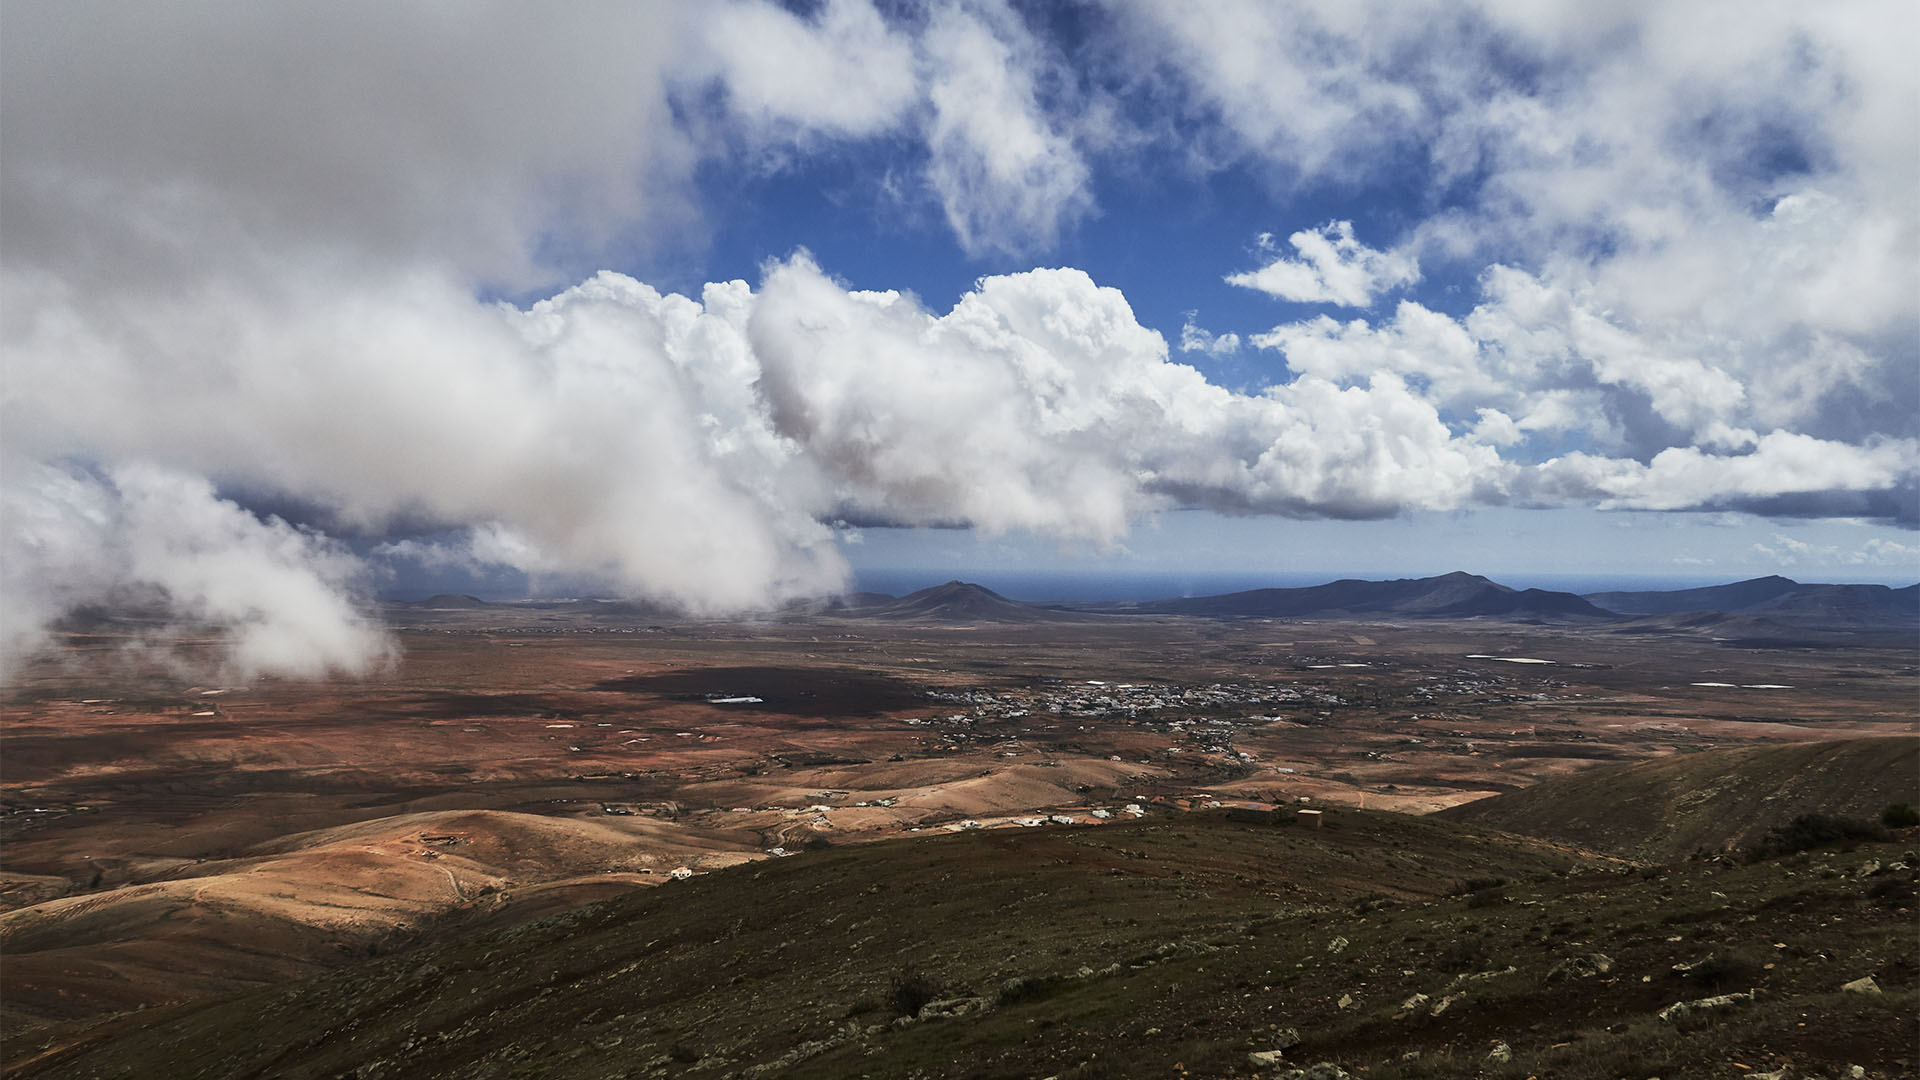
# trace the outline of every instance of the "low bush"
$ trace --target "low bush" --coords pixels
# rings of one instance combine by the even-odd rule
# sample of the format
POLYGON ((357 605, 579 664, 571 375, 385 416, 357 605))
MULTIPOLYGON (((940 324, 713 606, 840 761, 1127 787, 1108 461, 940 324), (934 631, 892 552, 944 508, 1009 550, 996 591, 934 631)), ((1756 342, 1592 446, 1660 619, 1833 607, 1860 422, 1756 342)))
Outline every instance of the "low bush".
POLYGON ((1887 828, 1903 828, 1920 826, 1920 812, 1910 803, 1899 802, 1888 804, 1880 813, 1880 823, 1887 828))
POLYGON ((1716 952, 1704 960, 1694 965, 1684 973, 1686 978, 1716 993, 1750 989, 1752 983, 1763 973, 1764 961, 1747 950, 1729 949, 1716 952))
POLYGON ((1869 900, 1878 905, 1886 907, 1911 907, 1920 901, 1920 890, 1912 879, 1896 876, 1888 876, 1875 881, 1867 890, 1866 894, 1869 900))
POLYGON ((1024 1001, 1039 1000, 1052 995, 1066 981, 1063 976, 1055 975, 1019 977, 1011 978, 1002 983, 995 995, 997 1005, 1005 1006, 1024 1001))
POLYGON ((1753 862, 1819 848, 1849 845, 1863 841, 1888 839, 1888 835, 1882 826, 1864 820, 1818 814, 1803 814, 1786 824, 1772 827, 1747 852, 1748 861, 1753 862))
POLYGON ((917 1016, 922 1007, 940 997, 939 986, 917 971, 907 971, 895 977, 889 989, 887 1001, 895 1014, 901 1016, 917 1016))
POLYGON ((1474 972, 1493 969, 1496 965, 1484 939, 1473 936, 1462 936, 1452 941, 1436 959, 1436 964, 1441 970, 1451 972, 1474 972))

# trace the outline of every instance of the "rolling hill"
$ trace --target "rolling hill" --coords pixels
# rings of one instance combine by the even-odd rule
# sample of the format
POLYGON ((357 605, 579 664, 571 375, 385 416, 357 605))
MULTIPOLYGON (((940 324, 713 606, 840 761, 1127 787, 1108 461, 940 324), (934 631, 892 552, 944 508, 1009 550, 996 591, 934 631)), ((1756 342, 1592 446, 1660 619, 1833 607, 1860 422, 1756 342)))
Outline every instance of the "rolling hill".
POLYGON ((1719 1074, 1731 1060, 1753 1069, 1861 1067, 1891 1076, 1911 1065, 1916 976, 1910 918, 1915 876, 1896 844, 1737 867, 1685 862, 1653 874, 1552 844, 1452 821, 1341 809, 1316 828, 1247 822, 1217 810, 1106 826, 970 832, 830 849, 727 869, 518 924, 449 925, 436 943, 226 1002, 146 1010, 60 1037, 10 1040, 11 1074, 22 1077, 160 1076, 325 1078, 876 1077, 1072 1078, 1277 1076, 1286 1068, 1329 1062, 1317 1075, 1383 1078, 1550 1075, 1570 1080, 1719 1074), (1677 1020, 1675 1004, 1736 994, 1677 1020), (1873 994, 1840 990, 1865 975, 1876 980, 1873 994))
POLYGON ((657 879, 679 864, 719 864, 749 857, 742 843, 654 819, 615 819, 615 824, 493 811, 441 811, 405 814, 288 836, 250 846, 229 859, 192 861, 162 879, 60 898, 0 913, 0 947, 7 954, 7 1025, 15 1032, 40 1024, 91 1020, 114 1011, 231 992, 236 987, 280 984, 410 936, 454 910, 471 916, 525 903, 541 895, 589 895, 616 882, 657 879))
POLYGON ((1664 614, 1707 611, 1738 611, 1750 605, 1770 600, 1799 587, 1798 583, 1785 577, 1774 575, 1721 585, 1678 590, 1620 591, 1586 594, 1585 598, 1602 608, 1622 614, 1664 614))
POLYGON ((1585 598, 1605 610, 1628 615, 1659 615, 1712 611, 1765 618, 1779 624, 1808 629, 1834 629, 1920 627, 1920 585, 1896 589, 1883 585, 1803 584, 1784 577, 1769 576, 1724 585, 1682 590, 1589 593, 1585 598))
POLYGON ((413 603, 411 607, 433 610, 478 610, 494 606, 478 598, 467 594, 438 594, 413 603))
POLYGON ((1625 765, 1608 765, 1440 811, 1438 817, 1573 843, 1595 850, 1650 860, 1682 858, 1698 850, 1721 851, 1750 844, 1768 829, 1811 811, 1873 819, 1888 802, 1920 803, 1920 738, 1881 738, 1725 749, 1678 755, 1625 765))
POLYGON ((1083 621, 1094 616, 1011 600, 982 586, 956 580, 918 591, 892 601, 859 608, 856 613, 861 617, 885 620, 940 623, 1033 623, 1057 621, 1083 621))

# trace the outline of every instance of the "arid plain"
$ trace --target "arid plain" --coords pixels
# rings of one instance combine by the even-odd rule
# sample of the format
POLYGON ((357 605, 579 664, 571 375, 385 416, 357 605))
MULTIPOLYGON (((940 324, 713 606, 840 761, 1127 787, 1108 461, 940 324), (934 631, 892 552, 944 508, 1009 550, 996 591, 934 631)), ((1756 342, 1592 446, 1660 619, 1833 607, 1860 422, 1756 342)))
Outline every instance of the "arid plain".
POLYGON ((203 683, 126 662, 123 640, 107 632, 80 637, 17 683, 5 707, 4 751, 6 1003, 14 1060, 32 1057, 118 1012, 260 987, 424 938, 449 922, 499 924, 733 864, 913 833, 1111 821, 1226 803, 1429 812, 1594 765, 1730 746, 1911 733, 1917 658, 1899 642, 1758 648, 1681 625, 1463 620, 1232 619, 948 606, 910 618, 878 619, 828 611, 749 623, 659 620, 580 605, 393 608, 401 658, 370 681, 203 683))

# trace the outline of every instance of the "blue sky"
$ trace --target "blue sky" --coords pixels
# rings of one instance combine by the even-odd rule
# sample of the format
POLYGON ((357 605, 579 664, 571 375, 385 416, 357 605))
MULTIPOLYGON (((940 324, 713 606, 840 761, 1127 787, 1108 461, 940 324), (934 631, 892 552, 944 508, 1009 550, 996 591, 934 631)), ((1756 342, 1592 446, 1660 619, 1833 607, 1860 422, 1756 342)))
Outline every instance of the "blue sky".
POLYGON ((1903 47, 1920 29, 1912 4, 1264 3, 728 0, 546 11, 504 2, 447 14, 433 4, 181 11, 83 3, 10 10, 0 57, 0 340, 7 365, 0 428, 8 656, 31 651, 63 610, 117 596, 159 597, 188 619, 243 628, 258 663, 355 670, 383 640, 354 597, 426 582, 647 596, 719 614, 845 589, 863 572, 1415 573, 1464 568, 1525 581, 1596 575, 1709 581, 1777 571, 1805 579, 1902 582, 1920 576, 1920 210, 1920 81, 1903 47))

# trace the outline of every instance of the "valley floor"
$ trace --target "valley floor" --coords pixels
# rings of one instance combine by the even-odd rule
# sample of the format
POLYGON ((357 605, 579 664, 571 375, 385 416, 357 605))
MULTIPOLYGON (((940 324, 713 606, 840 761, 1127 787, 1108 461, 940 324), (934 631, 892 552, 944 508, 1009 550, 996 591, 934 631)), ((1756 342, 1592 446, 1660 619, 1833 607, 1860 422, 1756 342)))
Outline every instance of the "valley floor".
MULTIPOLYGON (((1429 812, 1611 764, 1910 732, 1917 671, 1911 648, 1747 649, 1679 629, 1658 634, 1470 620, 1453 623, 1109 617, 1042 625, 879 624, 827 616, 756 625, 677 623, 647 629, 565 617, 503 626, 489 610, 420 617, 397 669, 367 683, 191 685, 166 672, 125 666, 101 680, 119 653, 111 637, 75 638, 68 656, 31 673, 12 690, 0 732, 5 849, 0 849, 0 993, 10 1062, 55 1062, 136 1018, 298 981, 467 933, 565 916, 591 900, 675 904, 703 881, 848 859, 848 844, 967 832, 956 845, 1151 830, 1179 810, 1206 820, 1230 806, 1429 812)), ((1869 815, 1913 785, 1897 766, 1794 796, 1837 812, 1869 815)), ((1703 846, 1747 844, 1772 821, 1749 807, 1703 846)), ((1607 849, 1649 862, 1701 848, 1690 831, 1683 846, 1607 849)), ((1429 900, 1456 880, 1429 870, 1426 882, 1393 888, 1429 900)), ((1368 891, 1358 878, 1348 891, 1310 901, 1339 906, 1368 891)), ((1608 848, 1608 836, 1576 836, 1577 848, 1608 848)), ((1282 866, 1256 876, 1302 884, 1282 866)), ((969 996, 996 991, 968 975, 969 996)), ((1271 896, 1309 904, 1276 883, 1271 896)))

